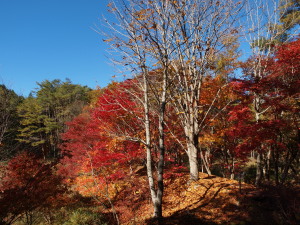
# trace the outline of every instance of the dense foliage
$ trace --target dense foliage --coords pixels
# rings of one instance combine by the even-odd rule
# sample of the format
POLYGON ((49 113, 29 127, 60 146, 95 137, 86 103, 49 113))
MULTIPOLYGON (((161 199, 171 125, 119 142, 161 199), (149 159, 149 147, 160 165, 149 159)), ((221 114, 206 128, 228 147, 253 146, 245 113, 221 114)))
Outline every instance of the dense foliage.
POLYGON ((204 210, 209 209, 217 213, 233 211, 217 222, 231 224, 230 218, 236 222, 238 217, 231 215, 241 209, 240 204, 250 208, 239 217, 249 221, 260 221, 249 217, 252 212, 258 209, 252 201, 258 200, 258 204, 270 206, 273 200, 276 216, 270 217, 273 224, 296 224, 300 220, 290 194, 299 195, 300 125, 300 39, 291 34, 299 27, 299 2, 292 0, 278 2, 275 19, 266 12, 266 18, 254 18, 254 14, 263 12, 265 7, 252 2, 220 1, 184 1, 132 0, 128 3, 109 4, 109 8, 119 22, 119 28, 108 22, 112 30, 105 41, 118 51, 117 57, 126 68, 130 67, 131 79, 111 83, 106 87, 95 90, 72 83, 69 79, 38 82, 38 88, 25 99, 3 85, 0 88, 0 224, 116 224, 142 221, 152 209, 154 218, 161 220, 164 215, 173 221, 187 209, 195 217, 205 211, 205 218, 213 218, 204 210), (265 26, 254 24, 246 26, 251 36, 249 44, 252 52, 244 61, 239 61, 239 43, 242 32, 236 24, 243 11, 254 21, 264 22, 265 26), (256 194, 269 192, 274 196, 256 194), (244 7, 252 10, 244 11, 244 7))
POLYGON ((15 140, 17 136, 18 130, 19 118, 17 114, 17 108, 21 103, 23 101, 23 97, 17 95, 14 91, 9 89, 4 85, 0 85, 0 106, 1 104, 0 111, 0 161, 5 160, 10 157, 18 151, 19 145, 17 141, 15 140))
POLYGON ((58 146, 60 142, 60 135, 66 128, 65 122, 67 122, 80 113, 84 105, 88 103, 88 93, 90 90, 88 87, 79 85, 72 84, 70 80, 66 79, 64 82, 57 80, 50 81, 46 80, 38 84, 39 88, 20 104, 18 108, 18 114, 21 119, 20 122, 21 125, 19 129, 18 140, 27 144, 38 151, 40 151, 44 158, 54 157, 58 157, 59 153, 58 146))

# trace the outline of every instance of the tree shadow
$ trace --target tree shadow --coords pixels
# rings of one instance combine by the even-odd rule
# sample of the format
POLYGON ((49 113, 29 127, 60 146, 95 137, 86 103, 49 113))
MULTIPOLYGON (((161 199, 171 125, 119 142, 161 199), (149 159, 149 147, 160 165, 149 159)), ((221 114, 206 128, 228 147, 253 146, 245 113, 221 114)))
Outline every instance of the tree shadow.
MULTIPOLYGON (((241 189, 237 181, 220 178, 214 176, 210 176, 201 179, 192 185, 193 188, 188 188, 189 195, 193 197, 188 204, 164 218, 164 224, 244 224, 278 224, 277 221, 269 217, 273 216, 274 211, 267 208, 263 209, 249 198, 249 193, 252 193, 258 189, 253 186, 243 183, 241 189), (257 214, 261 214, 261 216, 257 216, 257 214)), ((171 205, 170 207, 174 206, 174 201, 165 203, 171 205)), ((178 197, 178 205, 180 205, 181 197, 178 197)), ((270 202, 268 206, 272 208, 272 203, 270 202)), ((187 201, 187 199, 183 199, 182 201, 187 201)))
MULTIPOLYGON (((209 210, 210 208, 213 209, 220 206, 225 199, 220 196, 220 192, 225 189, 231 186, 230 184, 222 182, 213 182, 209 184, 205 183, 205 184, 198 182, 192 186, 191 190, 187 190, 187 194, 193 196, 194 200, 181 209, 176 211, 171 216, 165 217, 162 221, 149 220, 147 224, 205 224, 209 225, 220 224, 213 220, 220 215, 214 215, 214 212, 209 210), (202 191, 198 191, 199 188, 202 191), (212 219, 205 219, 210 218, 212 219)), ((236 210, 237 206, 231 203, 231 207, 228 207, 228 210, 236 210)), ((205 179, 211 179, 216 178, 213 176, 212 177, 208 177, 205 179)), ((168 204, 168 202, 165 203, 168 204)))
POLYGON ((217 223, 206 221, 190 213, 185 213, 183 214, 175 214, 171 216, 162 218, 163 219, 149 219, 145 221, 145 224, 150 225, 172 225, 176 224, 181 225, 191 225, 195 224, 208 225, 217 225, 217 223))
MULTIPOLYGON (((175 179, 166 186, 166 193, 163 200, 163 207, 164 218, 160 219, 149 219, 148 215, 152 213, 152 208, 149 198, 139 198, 136 204, 140 203, 135 209, 134 205, 128 206, 131 211, 135 213, 134 219, 129 213, 125 224, 150 224, 148 225, 164 224, 168 225, 175 224, 187 224, 191 225, 195 224, 212 225, 220 224, 243 225, 291 224, 289 225, 299 224, 299 218, 300 212, 297 206, 300 206, 299 190, 292 192, 288 190, 275 191, 273 187, 266 189, 259 189, 252 185, 244 183, 240 186, 238 181, 212 176, 202 175, 200 180, 187 184, 188 176, 183 179, 175 179), (293 199, 293 196, 299 200, 293 199)), ((146 196, 147 191, 141 193, 146 196)), ((119 212, 123 213, 123 209, 119 212)), ((129 202, 134 204, 134 201, 129 202)))
POLYGON ((255 224, 270 225, 268 224, 281 225, 283 224, 288 225, 295 225, 300 224, 300 207, 299 209, 300 201, 300 191, 299 187, 275 186, 264 186, 263 188, 255 190, 244 197, 244 201, 247 202, 249 215, 249 224, 255 224))

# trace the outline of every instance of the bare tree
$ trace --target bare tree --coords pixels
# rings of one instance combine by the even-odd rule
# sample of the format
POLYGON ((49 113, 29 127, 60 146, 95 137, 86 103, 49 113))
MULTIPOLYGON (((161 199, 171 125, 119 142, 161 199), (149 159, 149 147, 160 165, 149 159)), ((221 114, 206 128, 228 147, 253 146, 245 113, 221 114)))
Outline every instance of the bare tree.
MULTIPOLYGON (((222 88, 222 86, 209 106, 200 105, 200 99, 203 94, 202 84, 205 77, 216 75, 216 70, 211 69, 216 61, 219 54, 227 45, 226 40, 233 34, 238 33, 238 28, 236 22, 243 4, 235 1, 217 1, 213 0, 205 1, 189 0, 191 1, 175 1, 172 3, 174 20, 172 23, 173 33, 171 37, 174 50, 171 56, 171 65, 175 72, 175 83, 177 87, 173 89, 172 99, 176 110, 181 120, 186 138, 187 150, 190 168, 190 180, 197 180, 199 175, 198 172, 199 135, 204 126, 206 126, 205 122, 208 116, 212 111, 215 102, 222 88), (205 111, 202 118, 200 115, 200 110, 205 111)), ((203 161, 208 172, 210 171, 204 159, 203 161)))
POLYGON ((147 156, 147 169, 152 200, 154 207, 154 217, 162 217, 163 171, 165 148, 164 140, 165 136, 164 130, 165 124, 166 105, 172 102, 173 106, 180 118, 182 127, 186 137, 187 153, 189 158, 190 172, 190 177, 193 181, 198 179, 198 158, 199 148, 198 137, 201 130, 205 125, 206 118, 211 111, 221 89, 218 92, 201 120, 199 116, 199 111, 202 107, 199 102, 201 95, 203 79, 207 76, 213 76, 215 72, 212 68, 212 64, 216 62, 216 58, 226 45, 226 40, 232 34, 237 32, 237 27, 234 27, 238 14, 243 5, 239 2, 210 0, 206 1, 196 0, 174 1, 144 0, 146 1, 136 0, 124 1, 120 0, 109 4, 111 10, 118 22, 106 21, 110 29, 105 41, 110 43, 111 49, 119 54, 114 56, 114 61, 130 69, 124 72, 125 75, 131 74, 140 81, 139 85, 143 94, 143 99, 139 98, 144 110, 143 122, 144 120, 145 138, 144 143, 146 148, 147 156), (157 186, 154 182, 151 153, 155 145, 159 146, 159 158, 157 168, 157 186), (159 143, 152 143, 151 127, 157 127, 159 135, 159 143), (158 116, 156 122, 150 119, 151 110, 158 116), (156 107, 152 107, 154 100, 156 107), (157 75, 152 76, 155 70, 157 75))
MULTIPOLYGON (((169 68, 168 55, 170 50, 167 38, 166 29, 159 29, 154 26, 167 26, 167 18, 164 12, 168 12, 167 1, 158 2, 144 1, 122 1, 110 4, 112 10, 118 20, 119 24, 108 23, 114 34, 106 40, 112 43, 112 48, 121 54, 121 63, 130 68, 132 74, 138 82, 138 87, 143 93, 142 97, 130 90, 130 92, 142 106, 143 110, 143 117, 138 119, 143 120, 145 135, 144 139, 139 139, 140 142, 144 143, 146 150, 146 163, 149 185, 152 201, 154 208, 154 217, 162 217, 162 200, 164 187, 163 184, 163 178, 165 147, 165 112, 167 101, 167 93, 169 80, 169 68), (155 182, 153 174, 153 161, 152 156, 154 146, 158 146, 159 152, 157 168, 157 178, 155 182), (153 137, 151 131, 151 127, 157 128, 159 136, 158 143, 152 143, 153 137), (160 8, 160 13, 155 15, 156 7, 160 8), (155 107, 151 107, 150 100, 150 96, 154 103, 155 107), (162 74, 159 79, 152 74, 162 74), (150 117, 151 112, 155 111, 156 116, 150 117), (158 67, 161 72, 155 72, 158 67)), ((132 137, 126 137, 132 140, 132 137)))

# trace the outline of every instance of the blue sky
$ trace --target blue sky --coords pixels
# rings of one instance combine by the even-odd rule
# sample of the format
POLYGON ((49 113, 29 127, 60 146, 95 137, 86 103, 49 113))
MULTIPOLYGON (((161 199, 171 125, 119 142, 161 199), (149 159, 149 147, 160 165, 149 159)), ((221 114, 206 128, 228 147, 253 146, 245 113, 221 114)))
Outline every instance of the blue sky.
POLYGON ((37 87, 36 82, 40 82, 46 79, 50 80, 57 79, 63 80, 67 77, 71 79, 73 83, 84 85, 94 88, 98 85, 102 87, 106 86, 112 79, 115 74, 114 68, 110 65, 107 56, 107 45, 102 42, 102 37, 92 29, 99 25, 100 27, 102 15, 107 15, 107 0, 0 0, 0 83, 4 83, 9 88, 15 90, 15 93, 27 96, 31 90, 37 87))

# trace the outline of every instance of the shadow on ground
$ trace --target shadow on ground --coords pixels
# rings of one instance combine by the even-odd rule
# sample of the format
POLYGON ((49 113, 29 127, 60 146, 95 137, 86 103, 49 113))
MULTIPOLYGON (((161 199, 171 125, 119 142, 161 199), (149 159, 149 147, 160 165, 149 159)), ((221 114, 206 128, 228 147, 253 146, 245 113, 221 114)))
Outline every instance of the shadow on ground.
POLYGON ((299 189, 287 187, 278 187, 270 186, 259 189, 247 187, 243 188, 241 193, 235 189, 230 189, 230 185, 220 182, 214 182, 213 184, 205 185, 197 184, 202 187, 202 191, 198 193, 192 193, 195 199, 188 204, 183 208, 164 218, 160 221, 150 219, 144 222, 150 225, 163 224, 194 225, 192 224, 213 225, 219 224, 242 225, 296 225, 300 224, 300 211, 299 207, 300 203, 299 189), (226 192, 226 196, 221 194, 222 190, 226 192))
POLYGON ((164 218, 159 221, 154 219, 150 219, 153 210, 149 196, 147 191, 138 191, 145 197, 137 196, 138 201, 130 201, 130 203, 136 202, 136 208, 133 205, 119 208, 119 212, 125 215, 124 208, 128 209, 131 213, 127 213, 127 217, 120 218, 122 224, 174 225, 191 225, 195 224, 210 225, 224 224, 231 225, 296 225, 300 224, 300 204, 299 187, 281 187, 267 186, 259 189, 252 185, 236 181, 200 173, 200 180, 188 183, 189 176, 177 177, 166 183, 165 193, 163 201, 163 210, 164 218))
POLYGON ((186 214, 180 214, 167 217, 164 218, 159 221, 154 219, 150 219, 145 221, 145 224, 150 225, 175 225, 173 224, 188 225, 198 224, 205 225, 217 225, 217 223, 209 222, 210 221, 205 221, 192 214, 184 213, 186 214))

